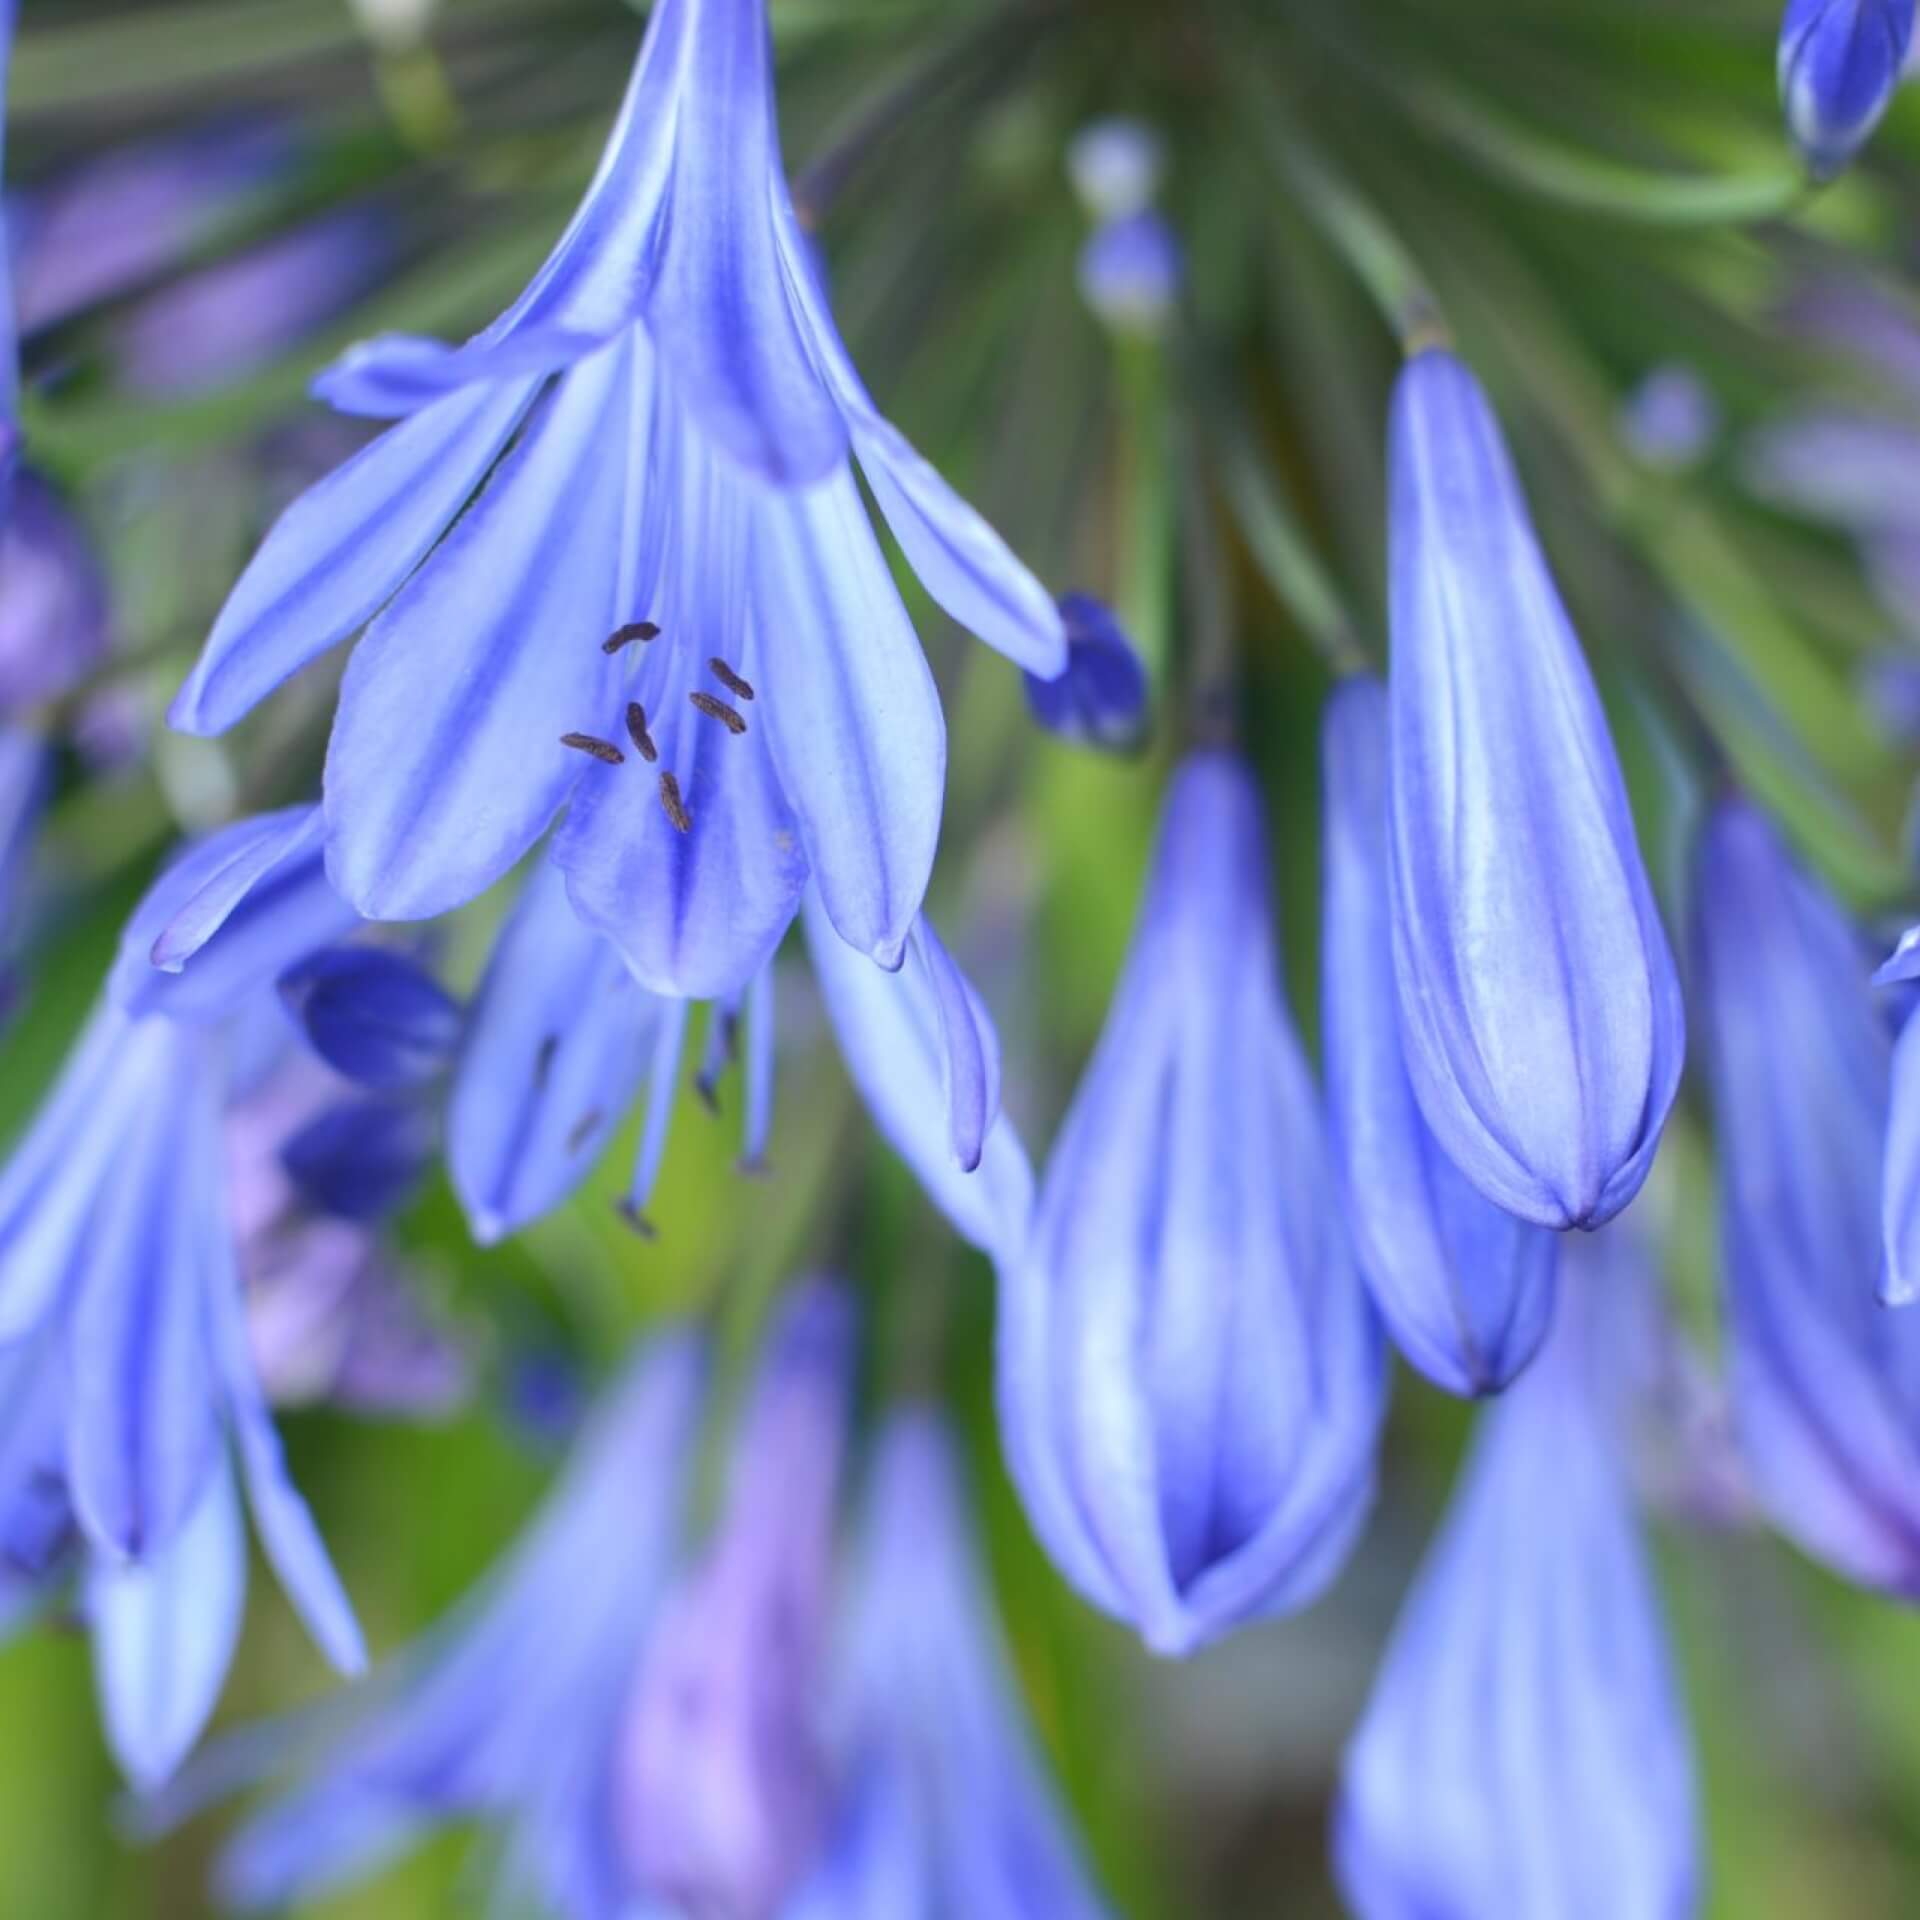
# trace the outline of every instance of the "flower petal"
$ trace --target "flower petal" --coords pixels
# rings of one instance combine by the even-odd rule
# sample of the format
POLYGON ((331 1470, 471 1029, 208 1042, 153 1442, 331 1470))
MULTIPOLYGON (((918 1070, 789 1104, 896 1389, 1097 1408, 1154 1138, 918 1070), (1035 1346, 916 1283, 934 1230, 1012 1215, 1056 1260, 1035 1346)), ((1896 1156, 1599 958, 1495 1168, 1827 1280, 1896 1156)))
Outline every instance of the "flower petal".
POLYGON ((1033 1180, 1026 1153, 1010 1120, 998 1112, 998 1045, 980 1001, 922 921, 900 972, 889 975, 839 937, 815 892, 809 892, 803 918, 816 975, 846 1066, 882 1133, 912 1168, 930 1197, 969 1242, 1001 1260, 1015 1257, 1024 1239, 1032 1206, 1033 1180), (975 1167, 964 1166, 961 1151, 977 1143, 975 1167))
POLYGON ((932 675, 879 551, 850 473, 844 470, 804 492, 765 498, 755 519, 753 556, 754 615, 763 644, 764 710, 775 760, 829 916, 843 938, 887 967, 897 966, 925 891, 938 838, 946 762, 945 727, 932 675))
POLYGON ((587 335, 559 329, 523 328, 495 349, 453 348, 431 338, 388 333, 357 343, 312 382, 312 394, 338 412, 360 417, 391 419, 406 418, 471 385, 521 382, 559 372, 603 345, 615 327, 606 334, 587 335))
POLYGON ((548 861, 530 875, 473 1002, 449 1104, 447 1149, 450 1174, 476 1240, 491 1245, 558 1204, 589 1172, 639 1091, 662 1004, 634 982, 613 946, 576 917, 567 901, 565 876, 548 861))
POLYGON ((223 1685, 239 1635, 247 1580, 246 1540, 232 1469, 223 1460, 207 1482, 182 1530, 159 1555, 124 1567, 95 1561, 86 1586, 102 1715, 114 1756, 137 1790, 150 1791, 165 1781, 185 1757, 206 1725, 223 1685))
POLYGON ((308 490, 281 515, 226 602, 200 658, 169 712, 170 724, 182 732, 205 735, 223 732, 299 669, 364 626, 436 546, 483 480, 532 403, 538 381, 451 395, 395 428, 308 490))
POLYGON ((564 735, 595 724, 609 709, 616 669, 600 643, 623 619, 624 562, 642 506, 640 466, 649 437, 653 382, 643 346, 630 333, 562 378, 479 499, 371 627, 349 663, 328 757, 325 785, 330 867, 339 890, 371 919, 423 919, 466 902, 504 874, 538 838, 574 784, 586 758, 561 743, 564 735))

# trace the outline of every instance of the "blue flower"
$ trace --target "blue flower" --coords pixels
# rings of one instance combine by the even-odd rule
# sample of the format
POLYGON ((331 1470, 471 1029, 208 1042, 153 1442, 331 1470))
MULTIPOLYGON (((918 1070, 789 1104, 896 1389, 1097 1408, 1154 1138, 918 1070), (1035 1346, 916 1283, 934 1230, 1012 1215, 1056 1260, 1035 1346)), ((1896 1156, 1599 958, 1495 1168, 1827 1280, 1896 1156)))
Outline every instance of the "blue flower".
POLYGON ((999 1344, 1001 1419, 1010 1464, 1036 1530, 1070 1580, 1094 1603, 1132 1623, 1157 1652, 1183 1654, 1245 1620, 1305 1604, 1339 1568, 1370 1502, 1385 1375, 1376 1322, 1354 1269, 1331 1186, 1317 1094, 1280 994, 1259 797, 1246 765, 1225 753, 1200 752, 1182 764, 1170 794, 1135 941, 1098 1047, 1048 1163, 1027 1252, 1002 1279, 999 1344))
POLYGON ((1697 858, 1695 942, 1699 1005, 1708 1041, 1717 1129, 1727 1364, 1735 1418, 1757 1496, 1776 1525, 1807 1550, 1860 1583, 1920 1598, 1920 1319, 1882 1306, 1874 1295, 1882 1261, 1882 1158, 1888 1138, 1889 1038, 1869 988, 1867 959, 1855 931, 1830 897, 1796 867, 1772 826, 1747 803, 1727 802, 1708 823, 1697 858))
POLYGON ((298 1773, 300 1784, 243 1826, 218 1865, 219 1891, 228 1903, 252 1911, 317 1896, 369 1874, 445 1820, 483 1818, 511 1824, 505 1882, 579 1920, 629 1920, 633 1893, 616 1829, 612 1783, 617 1737, 631 1681, 670 1578, 682 1528, 705 1373, 701 1345, 688 1334, 667 1333, 641 1350, 585 1430, 565 1474, 520 1544, 448 1625, 402 1654, 343 1705, 327 1704, 310 1717, 241 1730, 213 1747, 147 1817, 162 1826, 259 1775, 298 1773))
POLYGON ((1083 246, 1077 267, 1078 287, 1088 307, 1103 323, 1122 333, 1156 334, 1165 328, 1177 304, 1184 277, 1183 251, 1171 227, 1161 215, 1149 209, 1105 222, 1096 229, 1083 246))
POLYGON ((783 1911, 783 1920, 940 1920, 1099 1920, 1104 1911, 1024 1719, 1016 1682, 970 1531, 963 1480, 951 1438, 932 1411, 895 1413, 879 1439, 838 1642, 833 1713, 842 1794, 830 1842, 816 1872, 783 1911))
POLYGON ((1322 994, 1330 1133, 1362 1274, 1400 1348, 1422 1372, 1452 1393, 1485 1394, 1507 1386, 1534 1356, 1550 1324, 1555 1296, 1556 1236, 1499 1209, 1461 1174, 1432 1137, 1406 1073, 1393 975, 1387 867, 1387 695, 1376 680, 1359 675, 1337 688, 1328 705, 1323 732, 1325 832, 1322 994))
POLYGON ((1690 1745, 1621 1461, 1617 1386, 1600 1363, 1599 1321, 1614 1304, 1604 1242, 1568 1248, 1567 1308, 1542 1360, 1486 1413, 1455 1503, 1404 1612, 1345 1762, 1335 1830, 1341 1885, 1358 1920, 1677 1920, 1696 1911, 1697 1845, 1690 1745))
POLYGON ((1622 1209, 1644 1181, 1678 1085, 1685 1042, 1679 983, 1648 881, 1604 714, 1530 520, 1499 426, 1475 378, 1452 354, 1428 349, 1407 364, 1395 396, 1391 451, 1391 922, 1406 1060, 1415 1092, 1441 1148, 1488 1197, 1519 1216, 1552 1227, 1596 1226, 1622 1209))
POLYGON ((1820 181, 1833 177, 1851 162, 1886 112, 1900 81, 1915 25, 1915 0, 1789 0, 1782 23, 1778 54, 1779 83, 1789 130, 1811 173, 1820 181))
MULTIPOLYGON (((232 1644, 246 1569, 230 1453, 234 1454, 266 1553, 325 1654, 344 1671, 362 1663, 360 1636, 305 1505, 292 1487, 250 1353, 228 1196, 223 1123, 235 1018, 251 995, 270 1004, 272 978, 318 938, 335 938, 353 916, 324 886, 317 817, 299 810, 232 828, 190 851, 158 880, 131 917, 118 966, 63 1074, 0 1174, 0 1354, 53 1380, 31 1418, 88 1561, 107 1727, 128 1774, 146 1784, 170 1771, 210 1711, 232 1644)), ((44 1504, 45 1485, 0 1477, 0 1507, 44 1504)))
POLYGON ((1074 136, 1067 150, 1068 175, 1085 209, 1100 222, 1120 219, 1148 208, 1157 196, 1165 169, 1164 141, 1150 126, 1126 116, 1111 116, 1088 124, 1074 136))
POLYGON ((809 1869, 827 1823, 830 1787, 822 1714, 831 1609, 834 1531, 852 1371, 854 1323, 849 1301, 838 1289, 818 1282, 800 1287, 779 1310, 733 1450, 725 1509, 703 1557, 664 1605, 632 1691, 614 1768, 614 1793, 633 1882, 675 1911, 768 1920, 809 1869))
POLYGON ((1057 673, 1066 659, 1059 615, 1036 582, 879 415, 844 352, 798 230, 779 161, 763 0, 666 0, 654 10, 633 82, 594 185, 557 249, 514 308, 464 348, 389 338, 357 350, 322 383, 335 405, 400 422, 295 504, 275 527, 231 597, 172 716, 188 732, 221 732, 301 665, 366 626, 343 686, 325 777, 331 867, 344 894, 372 918, 422 918, 469 899, 506 871, 569 805, 557 852, 580 913, 616 940, 650 991, 708 998, 740 992, 774 950, 811 875, 840 935, 887 967, 899 963, 923 895, 938 832, 946 748, 938 696, 852 476, 853 455, 922 584, 954 617, 1027 668, 1057 673))
MULTIPOLYGON (((643 1223, 677 1096, 688 1006, 638 986, 617 949, 572 911, 559 869, 548 862, 530 876, 474 999, 447 1116, 452 1179, 477 1239, 493 1243, 559 1204, 584 1179, 637 1097, 646 1090, 646 1121, 625 1208, 643 1223)), ((804 919, 817 979, 848 1067, 881 1129, 963 1234, 997 1256, 1011 1252, 1025 1233, 1032 1177, 1017 1134, 999 1111, 999 1046, 984 1008, 923 917, 915 923, 901 971, 885 974, 840 939, 817 895, 809 893, 804 919)), ((710 1099, 744 1032, 746 1165, 760 1163, 771 1122, 775 1053, 775 985, 770 961, 741 993, 716 1001, 700 1083, 710 1099)))
POLYGON ((1067 635, 1068 653, 1065 671, 1050 679, 1030 672, 1023 677, 1029 710, 1038 725, 1066 740, 1109 752, 1128 753, 1142 745, 1149 727, 1149 685, 1145 666, 1111 609, 1087 594, 1064 595, 1059 604, 1067 635))

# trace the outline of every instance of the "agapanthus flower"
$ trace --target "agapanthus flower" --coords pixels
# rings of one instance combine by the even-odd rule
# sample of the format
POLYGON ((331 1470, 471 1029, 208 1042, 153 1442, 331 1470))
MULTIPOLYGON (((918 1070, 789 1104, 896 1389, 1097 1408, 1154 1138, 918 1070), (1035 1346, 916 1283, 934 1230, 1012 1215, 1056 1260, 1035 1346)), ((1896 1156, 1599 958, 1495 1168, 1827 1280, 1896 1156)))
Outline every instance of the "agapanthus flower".
POLYGON ((1400 1621, 1345 1761, 1336 1821, 1338 1877, 1358 1920, 1683 1920, 1696 1910, 1698 1846, 1690 1743, 1621 1458, 1618 1383, 1605 1377, 1597 1324, 1614 1304, 1604 1250, 1588 1243, 1569 1248, 1565 1308, 1541 1361, 1486 1413, 1459 1492, 1400 1621))
POLYGON ((837 1504, 853 1359, 853 1315, 846 1295, 818 1281, 795 1290, 776 1315, 734 1446, 725 1508, 700 1560, 666 1601, 631 1690, 612 1776, 622 1839, 633 1880, 671 1909, 722 1920, 770 1920, 810 1866, 825 1829, 830 1794, 823 1715, 837 1504))
POLYGON ((964 1482, 951 1437, 933 1412, 919 1408, 895 1414, 878 1440, 837 1648, 832 1712, 841 1796, 831 1839, 815 1873, 783 1911, 783 1920, 1096 1920, 1105 1913, 1023 1717, 1016 1681, 972 1538, 964 1482))
POLYGON ((372 1873, 447 1820, 482 1818, 507 1824, 511 1837, 503 1881, 575 1920, 629 1920, 635 1896, 623 1860, 611 1781, 627 1692, 670 1579, 684 1522, 705 1372, 703 1347, 692 1335, 669 1331, 642 1347, 590 1420, 559 1483, 518 1545, 446 1625, 398 1656, 340 1707, 324 1706, 315 1717, 239 1730, 211 1748, 151 1816, 159 1824, 263 1774, 297 1774, 297 1785, 243 1826, 218 1863, 217 1888, 224 1902, 251 1912, 321 1895, 372 1873))
POLYGON ((1505 1387, 1532 1358, 1547 1332, 1554 1306, 1557 1237, 1499 1208, 1459 1172, 1432 1136, 1409 1081, 1402 1049, 1389 920, 1387 694, 1371 676, 1355 676, 1334 690, 1322 728, 1325 831, 1322 996, 1330 1135, 1360 1269, 1399 1347, 1425 1375, 1456 1394, 1487 1394, 1505 1387))
POLYGON ((1112 610, 1089 594, 1064 595, 1059 604, 1069 648, 1065 670, 1051 679, 1029 672, 1024 678, 1028 707, 1035 722, 1050 732, 1075 743, 1114 753, 1130 752, 1142 744, 1149 726, 1149 685, 1145 665, 1112 610))
MULTIPOLYGON (((559 868, 544 862, 529 878, 475 995, 452 1089, 448 1121, 449 1168, 476 1238, 491 1243, 550 1210, 579 1185, 644 1089, 647 1115, 624 1210, 642 1224, 664 1154, 682 1066, 689 1010, 686 1001, 651 993, 634 980, 617 947, 574 913, 559 868)), ((1032 1176, 1018 1136, 999 1110, 999 1049, 988 1013, 922 916, 899 973, 882 973, 839 937, 817 897, 808 895, 804 918, 815 975, 844 1059, 879 1126, 963 1235, 994 1254, 1010 1252, 1025 1232, 1032 1176)), ((742 992, 714 1003, 699 1083, 712 1099, 736 1051, 744 1049, 744 1162, 757 1166, 766 1148, 774 1095, 776 991, 769 961, 742 992)))
POLYGON ((1158 193, 1165 170, 1165 143, 1151 127, 1136 119, 1117 115, 1091 122, 1074 136, 1067 149, 1067 174, 1085 209, 1101 223, 1124 218, 1150 207, 1158 193))
POLYGON ((1886 111, 1902 78, 1915 24, 1915 0, 1788 0, 1782 23, 1778 53, 1779 86, 1790 133, 1815 179, 1825 180, 1841 172, 1860 151, 1886 111))
POLYGON ((1246 1620, 1305 1604, 1341 1565, 1370 1501, 1385 1370, 1376 1323, 1352 1261, 1334 1194, 1317 1093, 1281 995, 1260 799, 1249 768, 1230 753, 1202 750, 1181 765, 1166 804, 1144 906, 1101 1040, 1048 1162, 1027 1249, 1001 1282, 999 1397, 1008 1459, 1036 1530, 1069 1579, 1094 1603, 1132 1623, 1157 1652, 1183 1654, 1246 1620))
POLYGON ((1748 803, 1727 801, 1708 822, 1697 857, 1695 942, 1700 1012, 1708 1039, 1717 1134, 1727 1365, 1737 1427, 1759 1500, 1780 1530, 1857 1582, 1920 1597, 1920 1319, 1882 1306, 1882 1157, 1887 1143, 1890 1039, 1869 987, 1869 964, 1860 937, 1833 900, 1795 864, 1772 825, 1748 803))
POLYGON ((108 1732, 129 1775, 148 1785, 175 1765, 210 1709, 233 1645, 246 1570, 234 1462, 268 1558, 327 1658, 350 1672, 363 1660, 358 1631, 305 1504, 291 1485, 251 1355, 226 1186, 222 1115, 245 1002, 310 945, 341 932, 354 919, 323 879, 317 814, 300 809, 243 823, 194 847, 157 881, 131 916, 113 976, 59 1080, 0 1176, 0 1349, 36 1383, 23 1424, 35 1471, 0 1485, 0 1506, 59 1507, 86 1560, 108 1732))
POLYGON ((188 732, 221 732, 306 661, 362 628, 335 722, 325 782, 330 866, 344 894, 373 918, 425 917, 471 897, 505 872, 568 805, 557 851, 578 909, 620 944, 643 986, 700 998, 740 992, 774 950, 810 877, 841 936, 888 967, 899 962, 918 912, 938 834, 945 735, 935 687, 864 509, 848 456, 855 456, 908 559, 936 602, 1026 668, 1053 673, 1065 662, 1060 618, 1041 588, 875 410, 836 333, 781 175, 763 0, 662 0, 595 183, 555 252, 516 305, 464 348, 390 337, 354 351, 321 385, 334 405, 400 422, 288 509, 239 583, 173 713, 188 732))
POLYGON ((1555 1228, 1598 1225, 1622 1209, 1644 1181, 1678 1085, 1685 1042, 1679 983, 1647 876, 1604 712, 1535 533, 1498 422, 1472 373, 1451 353, 1429 348, 1407 363, 1394 398, 1391 450, 1391 924, 1406 1060, 1417 1098, 1442 1149, 1489 1198, 1522 1217, 1555 1228))

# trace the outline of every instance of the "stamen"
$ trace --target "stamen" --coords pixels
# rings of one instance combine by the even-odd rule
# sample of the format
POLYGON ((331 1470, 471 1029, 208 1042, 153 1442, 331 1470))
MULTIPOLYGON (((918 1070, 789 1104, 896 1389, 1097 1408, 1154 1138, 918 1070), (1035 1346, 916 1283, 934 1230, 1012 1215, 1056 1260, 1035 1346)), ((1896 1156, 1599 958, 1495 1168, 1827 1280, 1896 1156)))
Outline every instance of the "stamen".
POLYGON ((716 656, 709 660, 710 669, 726 688, 738 698, 750 702, 755 698, 754 688, 722 659, 716 656))
POLYGON ((691 703, 700 712, 723 723, 731 734, 737 736, 747 732, 747 724, 743 716, 720 700, 702 691, 693 691, 688 696, 691 703))
POLYGON ((648 731, 645 710, 638 702, 629 702, 626 711, 626 725, 634 746, 648 763, 655 763, 658 758, 657 748, 648 731))
POLYGON ((610 655, 616 653, 632 642, 650 642, 662 631, 657 624, 645 620, 621 626, 603 642, 603 652, 610 655))
POLYGON ((633 1203, 630 1197, 624 1195, 614 1202, 615 1212, 639 1238, 647 1242, 658 1241, 658 1229, 633 1203))
POLYGON ((676 776, 670 772, 663 772, 659 778, 659 790, 664 811, 671 824, 682 834, 689 832, 692 824, 691 818, 683 802, 676 776))
POLYGON ((586 753, 606 765, 618 765, 624 762, 625 756, 616 745, 598 737, 578 732, 570 732, 561 736, 561 745, 586 753))
POLYGON ((585 1145, 604 1118, 603 1109, 595 1108, 581 1116, 567 1136, 565 1149, 570 1153, 576 1153, 585 1145))

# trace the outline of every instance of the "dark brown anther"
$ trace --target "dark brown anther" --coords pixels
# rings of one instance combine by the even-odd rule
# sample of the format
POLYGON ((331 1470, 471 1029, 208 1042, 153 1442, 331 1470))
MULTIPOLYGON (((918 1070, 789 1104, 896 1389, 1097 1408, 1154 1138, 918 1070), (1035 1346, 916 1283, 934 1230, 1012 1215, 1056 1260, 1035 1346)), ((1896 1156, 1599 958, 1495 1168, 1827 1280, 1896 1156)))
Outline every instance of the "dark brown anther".
POLYGON ((625 755, 616 745, 598 737, 576 731, 561 735, 561 745, 586 753, 606 765, 618 765, 624 763, 625 755))
POLYGON ((535 1091, 543 1090, 549 1077, 560 1043, 560 1036, 551 1032, 543 1037, 536 1056, 533 1075, 535 1091))
POLYGON ((604 1118, 603 1110, 595 1108, 582 1115, 568 1134, 565 1149, 570 1153, 578 1152, 586 1145, 604 1118))
POLYGON ((648 731, 645 710, 638 702, 629 702, 626 711, 626 724, 632 742, 645 761, 652 764, 658 760, 658 750, 648 731))
POLYGON ((624 1196, 614 1203, 617 1214, 638 1237, 647 1242, 655 1241, 659 1238, 657 1228, 633 1203, 630 1197, 624 1196))
POLYGON ((662 805, 667 817, 676 830, 683 834, 690 832, 692 820, 684 804, 676 777, 670 772, 663 772, 659 777, 659 788, 662 805))
POLYGON ((633 642, 649 642, 658 636, 660 629, 657 624, 649 621, 640 621, 621 626, 603 642, 603 652, 612 655, 633 642))
POLYGON ((710 659, 709 666, 716 678, 739 699, 750 702, 755 698, 753 687, 723 660, 717 656, 710 659))
POLYGON ((723 723, 731 734, 737 736, 747 732, 747 722, 736 710, 714 697, 701 691, 694 691, 689 694, 690 703, 702 713, 723 723))

